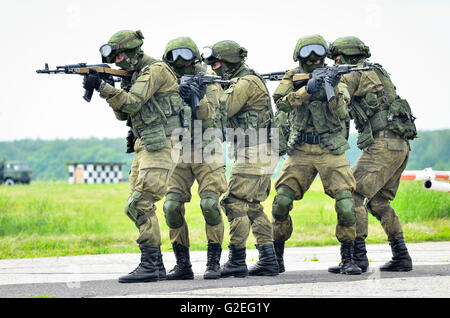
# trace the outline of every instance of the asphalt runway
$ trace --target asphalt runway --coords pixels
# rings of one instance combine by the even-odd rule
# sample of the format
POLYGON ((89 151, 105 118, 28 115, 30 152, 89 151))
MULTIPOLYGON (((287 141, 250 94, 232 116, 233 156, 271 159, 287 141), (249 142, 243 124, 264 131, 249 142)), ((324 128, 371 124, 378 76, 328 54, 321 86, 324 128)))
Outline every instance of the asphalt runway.
MULTIPOLYGON (((116 254, 0 260, 0 298, 151 298, 166 299, 223 298, 230 299, 273 298, 444 298, 450 297, 450 242, 423 243, 407 244, 415 268, 409 272, 380 272, 378 267, 390 259, 391 253, 388 244, 367 245, 370 264, 369 271, 361 275, 345 275, 328 273, 327 268, 339 262, 339 246, 289 248, 285 249, 285 260, 286 272, 274 277, 262 277, 228 278, 216 280, 204 280, 202 276, 205 269, 206 252, 191 252, 191 259, 195 276, 195 280, 179 281, 166 281, 132 284, 121 284, 116 281, 118 277, 133 270, 139 262, 140 254, 116 254)), ((176 264, 173 252, 163 252, 163 260, 168 271, 176 264)), ((247 266, 257 261, 257 251, 251 248, 247 253, 247 266)), ((223 250, 221 264, 225 262, 228 256, 228 250, 223 250)))

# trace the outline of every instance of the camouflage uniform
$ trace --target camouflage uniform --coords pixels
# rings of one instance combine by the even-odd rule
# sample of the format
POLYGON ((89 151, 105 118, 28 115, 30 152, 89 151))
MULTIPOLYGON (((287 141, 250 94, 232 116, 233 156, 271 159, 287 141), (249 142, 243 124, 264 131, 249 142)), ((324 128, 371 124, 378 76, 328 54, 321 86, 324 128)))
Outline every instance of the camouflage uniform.
MULTIPOLYGON (((275 246, 280 268, 280 272, 284 271, 283 254, 285 241, 289 239, 293 231, 292 219, 289 214, 293 207, 293 200, 301 200, 315 178, 319 174, 324 187, 325 193, 336 200, 335 208, 337 213, 336 237, 341 244, 341 255, 343 243, 347 248, 345 253, 351 253, 349 244, 355 240, 355 217, 353 207, 352 193, 355 188, 355 180, 351 172, 349 163, 346 159, 345 152, 349 147, 346 138, 346 128, 344 119, 347 115, 345 110, 348 99, 348 93, 344 85, 338 84, 335 88, 336 99, 328 103, 324 88, 319 89, 315 92, 308 93, 307 88, 308 81, 293 82, 293 75, 299 73, 311 73, 311 69, 305 70, 307 61, 319 61, 319 67, 323 67, 324 55, 317 55, 313 52, 302 60, 298 55, 301 48, 308 46, 323 45, 322 54, 325 54, 327 45, 321 36, 316 35, 301 38, 298 43, 294 52, 294 61, 300 60, 300 66, 289 71, 285 75, 273 95, 274 100, 277 104, 277 108, 289 110, 290 134, 288 144, 288 156, 282 167, 281 173, 275 185, 277 193, 274 199, 272 209, 275 246)), ((358 269, 354 272, 350 271, 345 273, 358 274, 358 269)))
POLYGON ((182 126, 182 121, 180 117, 183 108, 187 107, 178 94, 178 88, 177 77, 171 68, 165 63, 146 56, 140 49, 140 44, 130 48, 134 42, 142 43, 141 32, 121 31, 114 35, 108 43, 121 45, 120 49, 125 54, 126 59, 120 66, 132 71, 132 77, 130 82, 124 82, 121 90, 105 83, 99 88, 100 96, 106 100, 119 120, 129 120, 136 137, 134 147, 135 155, 130 172, 130 196, 125 207, 125 212, 135 224, 139 230, 139 236, 137 240, 142 252, 141 263, 138 268, 127 276, 120 277, 118 282, 137 282, 157 280, 165 278, 165 271, 160 250, 161 238, 155 203, 166 195, 168 183, 178 158, 178 153, 172 150, 172 142, 170 138, 172 131, 182 126))
MULTIPOLYGON (((191 139, 190 149, 182 149, 181 157, 170 179, 167 197, 164 206, 165 215, 170 237, 177 259, 177 267, 168 275, 168 279, 189 279, 193 278, 189 256, 189 232, 185 217, 185 203, 191 201, 191 188, 195 180, 198 182, 198 192, 201 199, 200 205, 205 221, 208 250, 208 254, 217 258, 217 271, 220 267, 220 255, 224 232, 224 225, 219 205, 219 197, 226 191, 227 181, 225 175, 225 164, 223 159, 222 142, 222 129, 219 105, 219 97, 223 90, 219 84, 211 84, 206 87, 205 97, 199 101, 199 105, 193 116, 193 135, 191 139), (214 135, 209 141, 203 133, 206 129, 216 129, 214 135), (203 129, 196 129, 200 122, 203 129)), ((183 61, 179 67, 175 68, 177 61, 171 63, 179 77, 187 74, 194 75, 201 73, 216 74, 199 63, 200 56, 196 45, 189 37, 181 37, 170 41, 166 48, 164 57, 179 48, 189 48, 194 54, 194 63, 183 61)), ((210 255, 204 279, 220 278, 220 273, 213 270, 212 260, 210 255)))
POLYGON ((243 63, 248 52, 234 41, 221 41, 212 46, 212 50, 217 54, 215 62, 221 64, 218 74, 230 79, 235 83, 225 90, 220 98, 220 102, 226 110, 227 118, 227 141, 233 143, 232 151, 235 155, 235 163, 232 168, 227 192, 221 201, 230 225, 230 254, 228 262, 222 267, 222 276, 271 275, 278 275, 278 267, 275 258, 273 247, 272 226, 261 204, 270 193, 271 176, 278 161, 278 154, 272 155, 270 142, 268 136, 272 114, 269 94, 264 82, 260 76, 243 63), (246 242, 251 229, 255 237, 259 254, 259 262, 248 271, 245 262, 245 256, 246 242), (246 139, 236 136, 241 132, 256 132, 253 138, 246 139), (239 140, 234 145, 234 136, 239 140))
POLYGON ((413 268, 404 241, 404 237, 399 218, 390 205, 390 201, 394 199, 400 182, 401 175, 407 165, 410 149, 408 140, 416 137, 416 132, 411 111, 407 102, 396 94, 396 90, 388 74, 381 65, 365 61, 370 55, 369 48, 356 37, 344 37, 338 39, 334 42, 330 56, 337 59, 338 63, 347 62, 357 63, 361 66, 370 66, 372 70, 361 72, 354 72, 343 75, 341 81, 347 85, 349 93, 352 97, 351 114, 358 132, 358 146, 363 152, 353 168, 353 173, 356 180, 356 189, 353 195, 355 203, 356 223, 355 261, 365 272, 369 264, 366 255, 365 242, 368 232, 368 220, 367 209, 379 220, 393 249, 394 258, 392 262, 386 266, 382 266, 380 270, 409 270, 413 268))

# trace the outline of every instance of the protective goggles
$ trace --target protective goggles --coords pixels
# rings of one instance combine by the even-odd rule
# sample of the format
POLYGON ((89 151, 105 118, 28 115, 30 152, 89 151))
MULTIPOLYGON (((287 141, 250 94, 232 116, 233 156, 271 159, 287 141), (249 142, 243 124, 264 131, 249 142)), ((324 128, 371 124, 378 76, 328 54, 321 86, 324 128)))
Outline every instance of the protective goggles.
POLYGON ((206 62, 207 63, 212 63, 218 60, 219 58, 218 56, 211 47, 204 47, 201 54, 202 60, 206 62))
POLYGON ((314 52, 316 55, 321 57, 326 55, 326 50, 324 46, 320 44, 312 44, 304 46, 299 50, 298 55, 299 58, 304 59, 308 57, 314 52))
POLYGON ((192 50, 185 48, 181 48, 177 49, 174 49, 170 51, 167 53, 165 58, 169 63, 173 63, 174 62, 180 57, 185 60, 188 61, 190 61, 194 59, 195 57, 194 52, 193 54, 192 50))
POLYGON ((114 45, 109 44, 105 44, 100 47, 101 56, 102 55, 105 59, 106 58, 110 56, 114 53, 120 49, 118 48, 120 48, 118 44, 114 45))

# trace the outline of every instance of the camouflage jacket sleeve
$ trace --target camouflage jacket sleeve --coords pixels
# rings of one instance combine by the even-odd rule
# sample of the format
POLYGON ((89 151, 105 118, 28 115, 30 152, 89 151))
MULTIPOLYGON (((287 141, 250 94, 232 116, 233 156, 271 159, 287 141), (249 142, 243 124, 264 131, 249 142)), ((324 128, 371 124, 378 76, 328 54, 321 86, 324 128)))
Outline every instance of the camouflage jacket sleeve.
POLYGON ((172 92, 178 92, 178 84, 175 76, 166 64, 162 62, 158 62, 144 67, 138 75, 134 83, 128 92, 123 89, 117 89, 107 83, 101 91, 100 96, 105 99, 114 110, 129 114, 133 114, 139 111, 144 103, 145 104, 156 92, 162 94, 172 92))
POLYGON ((227 90, 225 90, 220 100, 225 103, 225 109, 228 117, 231 117, 240 111, 249 99, 249 92, 251 83, 243 77, 237 79, 236 83, 231 85, 227 90))
POLYGON ((356 96, 361 97, 365 96, 369 93, 376 93, 383 90, 383 86, 375 71, 370 69, 369 71, 359 72, 352 72, 342 75, 341 82, 346 84, 349 93, 352 98, 356 96))
POLYGON ((245 76, 234 79, 235 83, 226 90, 224 92, 220 99, 221 103, 224 103, 226 111, 228 117, 231 117, 238 113, 247 104, 256 109, 261 108, 265 108, 270 102, 270 97, 264 83, 260 78, 254 75, 245 75, 245 76))
POLYGON ((299 68, 294 68, 286 73, 283 78, 273 95, 274 101, 277 103, 282 101, 289 104, 292 108, 301 106, 303 102, 307 100, 310 95, 306 92, 305 85, 297 90, 294 90, 293 79, 294 74, 299 72, 299 68))
MULTIPOLYGON (((211 119, 215 118, 217 113, 219 109, 219 99, 223 91, 223 90, 220 84, 216 83, 215 84, 211 84, 207 86, 205 97, 200 100, 198 108, 196 112, 196 118, 200 120, 204 120, 211 119)), ((216 75, 216 73, 212 71, 208 70, 206 74, 216 75)))

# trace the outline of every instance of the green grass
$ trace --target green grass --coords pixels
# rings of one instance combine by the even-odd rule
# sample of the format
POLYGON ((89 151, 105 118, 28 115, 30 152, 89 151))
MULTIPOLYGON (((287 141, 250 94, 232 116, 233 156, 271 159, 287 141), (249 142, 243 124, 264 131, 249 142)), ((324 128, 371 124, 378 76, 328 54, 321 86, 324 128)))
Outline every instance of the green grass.
MULTIPOLYGON (((123 212, 123 207, 128 197, 128 183, 105 185, 69 185, 64 182, 33 182, 30 186, 20 185, 10 187, 0 186, 0 258, 15 258, 134 252, 139 252, 136 242, 137 229, 123 212)), ((392 205, 398 213, 402 223, 407 242, 442 241, 450 240, 450 197, 448 193, 425 190, 420 182, 405 181, 401 183, 397 196, 392 205)), ((316 180, 302 201, 295 201, 291 214, 294 225, 294 233, 285 246, 318 246, 339 244, 334 235, 336 223, 336 214, 334 210, 334 200, 324 194, 320 180, 316 180)), ((192 201, 186 205, 186 219, 190 230, 191 250, 206 250, 205 225, 199 205, 200 201, 194 185, 192 201)), ((386 237, 380 223, 373 217, 369 215, 369 232, 368 243, 377 243, 386 242, 386 237)), ((157 213, 161 227, 163 251, 172 250, 162 210, 163 200, 157 203, 157 213)), ((273 189, 267 200, 263 203, 266 213, 270 216, 272 203, 275 193, 273 189)), ((227 220, 224 216, 225 228, 224 249, 228 244, 229 240, 227 220)), ((251 234, 246 247, 254 248, 255 240, 251 234)))

